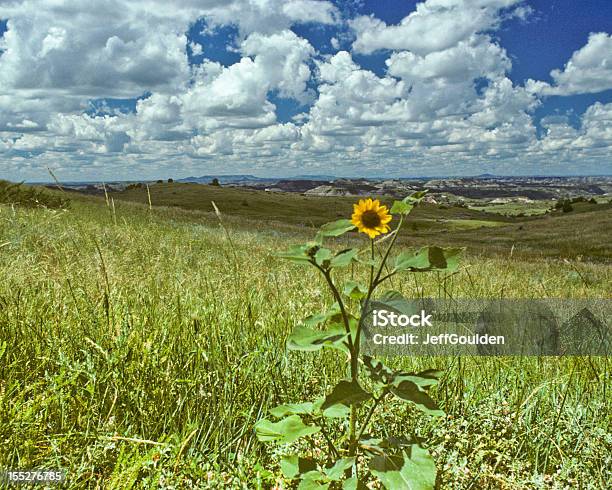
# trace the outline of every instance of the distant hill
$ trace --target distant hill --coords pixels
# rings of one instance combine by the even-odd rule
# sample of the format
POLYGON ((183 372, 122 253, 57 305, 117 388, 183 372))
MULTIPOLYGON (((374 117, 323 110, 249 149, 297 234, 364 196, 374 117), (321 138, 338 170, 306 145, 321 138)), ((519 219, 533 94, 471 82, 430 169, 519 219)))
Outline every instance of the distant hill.
POLYGON ((332 175, 319 174, 313 175, 303 174, 300 175, 284 178, 284 180, 302 180, 325 181, 331 181, 337 179, 337 177, 332 175))
POLYGON ((276 182, 279 179, 271 178, 264 178, 255 176, 248 174, 228 174, 226 175, 206 175, 198 177, 194 176, 180 179, 176 179, 176 182, 191 183, 202 183, 209 184, 214 178, 218 179, 220 183, 225 184, 231 183, 238 184, 242 184, 251 182, 256 183, 276 182))
POLYGON ((300 181, 327 181, 334 180, 335 176, 325 175, 300 175, 289 177, 259 177, 248 174, 224 174, 220 175, 207 175, 196 177, 194 176, 180 179, 176 179, 176 182, 191 183, 210 183, 214 178, 218 179, 221 184, 239 184, 243 185, 254 184, 270 184, 279 182, 300 181))

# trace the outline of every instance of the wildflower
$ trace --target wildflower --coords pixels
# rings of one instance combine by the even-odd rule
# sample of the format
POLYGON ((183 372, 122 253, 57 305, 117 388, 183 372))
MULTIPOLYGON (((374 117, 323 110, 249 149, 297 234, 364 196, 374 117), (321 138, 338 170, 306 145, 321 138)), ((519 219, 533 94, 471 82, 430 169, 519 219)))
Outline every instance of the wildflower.
POLYGON ((359 232, 365 233, 372 239, 380 234, 387 233, 390 229, 388 225, 392 218, 386 206, 380 204, 380 200, 373 200, 369 198, 365 200, 360 200, 358 204, 354 204, 354 210, 351 222, 357 227, 359 232))

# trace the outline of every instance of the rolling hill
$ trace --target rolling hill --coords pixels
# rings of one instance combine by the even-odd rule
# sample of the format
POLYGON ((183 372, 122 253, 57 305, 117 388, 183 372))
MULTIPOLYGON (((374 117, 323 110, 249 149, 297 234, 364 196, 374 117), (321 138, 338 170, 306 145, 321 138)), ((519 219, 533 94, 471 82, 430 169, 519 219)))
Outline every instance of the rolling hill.
MULTIPOLYGON (((402 235, 402 240, 418 246, 433 241, 441 245, 466 246, 471 253, 500 255, 513 254, 536 257, 577 258, 608 262, 612 256, 612 223, 611 204, 576 203, 571 213, 557 212, 535 217, 509 217, 466 208, 423 204, 413 211, 402 235)), ((203 219, 213 219, 212 200, 233 225, 250 228, 271 228, 301 230, 317 227, 326 222, 350 216, 356 197, 316 197, 290 193, 274 193, 238 188, 182 183, 164 183, 150 186, 151 201, 154 207, 180 208, 201 214, 203 219)), ((127 201, 148 204, 147 187, 141 186, 110 194, 116 201, 127 201)), ((382 199, 390 205, 393 199, 382 199)))

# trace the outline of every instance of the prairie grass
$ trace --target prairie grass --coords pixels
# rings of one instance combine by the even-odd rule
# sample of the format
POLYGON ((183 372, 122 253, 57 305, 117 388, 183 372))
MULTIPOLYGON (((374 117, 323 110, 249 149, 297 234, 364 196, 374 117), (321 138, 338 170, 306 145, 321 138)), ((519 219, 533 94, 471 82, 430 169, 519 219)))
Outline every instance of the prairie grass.
MULTIPOLYGON (((272 254, 311 235, 309 231, 264 224, 250 230, 231 217, 226 222, 234 247, 213 217, 176 209, 153 208, 117 200, 112 215, 102 202, 81 200, 66 210, 0 208, 0 468, 65 468, 72 488, 268 488, 281 484, 277 455, 256 441, 252 426, 268 407, 321 395, 345 374, 346 366, 325 353, 316 356, 287 353, 283 345, 296 321, 332 302, 316 273, 276 258, 272 254)), ((389 364, 410 369, 437 367, 447 372, 432 395, 449 415, 441 422, 426 420, 407 407, 399 408, 400 418, 383 413, 373 424, 382 433, 412 433, 430 438, 440 472, 441 488, 610 488, 612 461, 610 361, 606 358, 481 358, 393 358, 389 364)), ((463 261, 463 272, 443 282, 437 274, 421 275, 418 285, 409 277, 392 285, 408 295, 467 297, 565 298, 609 297, 612 267, 604 263, 477 255, 473 253, 463 261)))

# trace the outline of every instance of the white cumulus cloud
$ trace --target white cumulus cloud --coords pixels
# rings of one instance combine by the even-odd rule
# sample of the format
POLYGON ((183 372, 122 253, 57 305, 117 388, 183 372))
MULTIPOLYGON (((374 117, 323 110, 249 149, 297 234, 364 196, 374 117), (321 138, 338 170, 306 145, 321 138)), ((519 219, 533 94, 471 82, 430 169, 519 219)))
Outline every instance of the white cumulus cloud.
POLYGON ((8 19, 7 30, 0 39, 0 173, 14 179, 45 178, 48 164, 64 178, 150 178, 164 175, 178 177, 205 171, 287 173, 346 173, 425 174, 525 168, 558 165, 604 165, 612 143, 612 104, 594 103, 572 125, 564 115, 543 118, 539 132, 534 112, 548 95, 595 93, 612 88, 610 34, 592 33, 585 45, 570 56, 564 67, 551 73, 551 83, 529 80, 524 86, 511 81, 512 59, 494 33, 509 17, 524 19, 534 11, 521 0, 425 0, 395 26, 368 15, 352 19, 325 0, 131 0, 18 0, 0 0, 0 19, 8 19), (237 62, 224 64, 211 60, 218 46, 189 38, 187 32, 201 21, 211 33, 221 26, 235 26, 237 34, 227 41, 227 49, 237 54, 237 62), (332 54, 322 54, 291 26, 304 23, 317 23, 330 38, 315 46, 332 54), (374 72, 358 62, 376 51, 383 68, 374 72), (302 113, 288 118, 282 116, 287 100, 302 113), (110 99, 124 99, 129 111, 110 99))
POLYGON ((527 84, 531 91, 546 95, 566 95, 594 93, 612 89, 612 35, 600 31, 600 33, 590 33, 587 44, 573 53, 563 70, 556 69, 551 72, 551 76, 554 81, 552 85, 546 82, 529 80, 527 84))
MULTIPOLYGON (((357 52, 370 53, 381 49, 400 50, 408 50, 420 55, 447 49, 477 33, 495 26, 501 21, 500 10, 521 3, 522 0, 427 0, 416 5, 416 10, 408 15, 398 25, 390 25, 372 16, 361 16, 351 21, 351 26, 357 36, 352 48, 357 52)), ((519 15, 524 15, 522 9, 519 15)))

